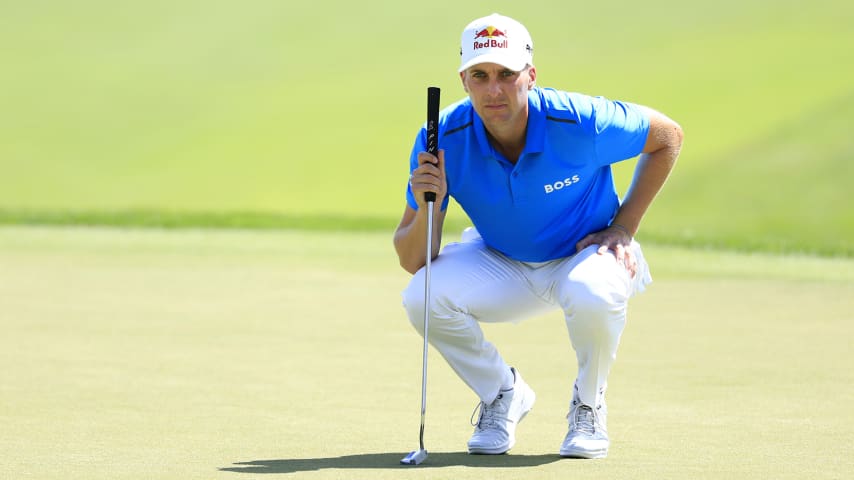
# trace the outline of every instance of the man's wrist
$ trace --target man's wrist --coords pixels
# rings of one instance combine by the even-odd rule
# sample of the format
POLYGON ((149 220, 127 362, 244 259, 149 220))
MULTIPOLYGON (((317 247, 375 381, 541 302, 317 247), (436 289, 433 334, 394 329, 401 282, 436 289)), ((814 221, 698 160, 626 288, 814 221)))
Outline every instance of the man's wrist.
POLYGON ((630 230, 626 227, 618 223, 611 223, 610 227, 612 227, 621 230, 625 233, 630 237, 634 236, 630 230))

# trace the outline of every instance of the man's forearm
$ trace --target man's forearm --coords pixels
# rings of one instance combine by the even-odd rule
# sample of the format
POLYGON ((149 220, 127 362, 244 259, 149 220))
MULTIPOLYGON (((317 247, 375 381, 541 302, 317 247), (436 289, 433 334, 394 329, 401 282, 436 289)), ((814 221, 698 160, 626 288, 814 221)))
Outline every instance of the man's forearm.
POLYGON ((674 166, 679 153, 679 146, 665 148, 649 154, 642 154, 638 161, 632 182, 621 206, 613 222, 626 228, 633 237, 637 233, 642 219, 654 199, 663 186, 674 166))
MULTIPOLYGON (((397 228, 394 237, 394 244, 401 266, 407 271, 413 274, 426 263, 425 253, 426 249, 427 217, 426 206, 415 212, 414 216, 408 219, 408 223, 402 224, 397 228)), ((446 212, 441 210, 440 206, 437 202, 434 208, 433 222, 432 259, 438 255, 441 245, 442 229, 446 212)))

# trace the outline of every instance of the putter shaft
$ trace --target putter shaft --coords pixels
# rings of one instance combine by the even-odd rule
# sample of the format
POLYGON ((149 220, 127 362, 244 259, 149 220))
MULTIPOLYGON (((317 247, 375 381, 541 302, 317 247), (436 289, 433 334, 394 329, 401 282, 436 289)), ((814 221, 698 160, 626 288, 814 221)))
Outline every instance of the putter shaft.
POLYGON ((434 201, 427 201, 427 232, 425 274, 425 296, 424 319, 423 351, 422 366, 422 385, 421 408, 421 421, 419 437, 419 443, 421 451, 425 450, 424 443, 424 433, 426 410, 427 367, 428 345, 429 312, 431 296, 430 288, 431 282, 430 278, 432 253, 433 225, 433 215, 434 201))

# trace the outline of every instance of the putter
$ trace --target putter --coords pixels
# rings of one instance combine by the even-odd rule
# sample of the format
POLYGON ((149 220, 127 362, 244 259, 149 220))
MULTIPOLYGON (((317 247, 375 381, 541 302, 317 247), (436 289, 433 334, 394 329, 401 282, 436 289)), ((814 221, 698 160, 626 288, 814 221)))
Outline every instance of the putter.
MULTIPOLYGON (((421 416, 419 436, 419 450, 411 452, 399 462, 403 465, 419 465, 426 459, 428 454, 424 444, 424 434, 426 410, 426 396, 428 341, 429 311, 430 303, 430 280, 433 228, 433 212, 436 196, 434 192, 425 192, 425 199, 427 203, 427 230, 425 276, 424 331, 423 340, 421 402, 421 416)), ((427 138, 427 152, 436 155, 438 150, 438 124, 440 89, 436 87, 428 87, 427 138)))

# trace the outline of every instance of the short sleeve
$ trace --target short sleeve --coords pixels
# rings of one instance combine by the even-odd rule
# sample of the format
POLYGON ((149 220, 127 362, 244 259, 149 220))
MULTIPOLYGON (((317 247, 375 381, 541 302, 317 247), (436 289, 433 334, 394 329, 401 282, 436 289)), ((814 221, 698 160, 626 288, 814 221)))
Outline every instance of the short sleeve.
POLYGON ((592 114, 594 121, 595 146, 597 157, 603 165, 611 164, 637 156, 641 153, 646 142, 649 129, 649 118, 644 108, 639 105, 631 103, 611 100, 601 97, 594 97, 592 101, 592 114))

